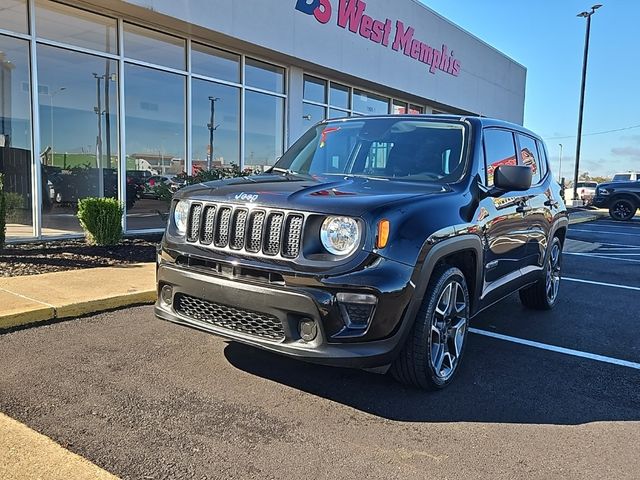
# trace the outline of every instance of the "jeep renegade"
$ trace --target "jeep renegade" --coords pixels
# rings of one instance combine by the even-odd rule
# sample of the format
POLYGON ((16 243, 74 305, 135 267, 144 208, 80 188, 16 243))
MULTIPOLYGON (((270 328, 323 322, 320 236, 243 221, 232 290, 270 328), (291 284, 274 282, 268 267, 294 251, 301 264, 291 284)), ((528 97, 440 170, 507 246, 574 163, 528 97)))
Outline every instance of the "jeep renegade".
POLYGON ((485 118, 452 116, 398 115, 329 120, 319 123, 300 138, 271 169, 262 174, 200 184, 180 189, 175 195, 166 232, 158 251, 158 300, 154 309, 158 317, 291 357, 329 365, 389 370, 397 380, 428 390, 447 386, 461 366, 471 317, 516 291, 526 308, 551 309, 558 300, 563 245, 568 225, 566 209, 550 170, 543 141, 521 126, 485 118))

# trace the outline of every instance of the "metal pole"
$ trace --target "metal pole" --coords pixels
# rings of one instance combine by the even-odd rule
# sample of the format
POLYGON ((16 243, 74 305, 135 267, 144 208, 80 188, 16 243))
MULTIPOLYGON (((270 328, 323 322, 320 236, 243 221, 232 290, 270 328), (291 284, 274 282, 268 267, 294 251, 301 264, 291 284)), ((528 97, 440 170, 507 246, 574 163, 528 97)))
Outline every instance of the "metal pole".
POLYGON ((559 174, 558 179, 561 179, 562 177, 562 166, 563 148, 563 144, 559 144, 560 149, 559 158, 559 174))
POLYGON ((215 104, 220 98, 209 96, 210 106, 210 123, 208 124, 209 132, 209 151, 207 167, 208 171, 212 169, 213 155, 213 151, 214 131, 218 128, 215 125, 215 104))
POLYGON ((580 99, 578 125, 577 140, 575 166, 574 172, 573 195, 573 200, 578 200, 577 187, 579 173, 579 169, 581 146, 583 116, 585 92, 588 57, 590 35, 591 17, 595 10, 592 9, 591 13, 587 13, 587 21, 585 39, 582 75, 580 99))
POLYGON ((96 151, 96 157, 98 180, 98 197, 104 197, 104 176, 102 166, 102 124, 101 119, 102 115, 101 94, 101 83, 102 77, 94 73, 97 83, 96 93, 97 95, 97 106, 95 110, 97 117, 97 128, 96 151))

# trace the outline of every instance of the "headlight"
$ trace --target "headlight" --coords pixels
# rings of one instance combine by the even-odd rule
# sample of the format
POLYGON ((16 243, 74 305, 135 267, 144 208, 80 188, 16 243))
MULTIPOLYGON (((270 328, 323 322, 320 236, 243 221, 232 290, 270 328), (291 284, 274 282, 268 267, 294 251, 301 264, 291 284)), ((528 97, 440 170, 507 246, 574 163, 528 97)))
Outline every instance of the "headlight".
POLYGON ((174 224, 178 233, 183 236, 186 232, 190 204, 186 201, 182 200, 177 203, 177 204, 174 210, 173 219, 174 217, 174 224))
POLYGON ((344 256, 353 252, 360 242, 360 230, 357 222, 353 218, 345 217, 327 217, 323 223, 320 232, 320 237, 323 245, 326 250, 335 255, 344 256))
POLYGON ((600 195, 601 195, 605 196, 610 194, 610 191, 604 188, 603 188, 598 191, 600 195))

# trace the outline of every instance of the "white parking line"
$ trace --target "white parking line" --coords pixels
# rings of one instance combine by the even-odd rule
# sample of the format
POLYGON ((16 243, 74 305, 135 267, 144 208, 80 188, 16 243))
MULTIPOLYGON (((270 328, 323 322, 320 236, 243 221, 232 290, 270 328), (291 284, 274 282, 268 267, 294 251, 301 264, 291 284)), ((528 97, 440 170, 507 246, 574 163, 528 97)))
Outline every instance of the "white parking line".
POLYGON ((497 339, 527 346, 540 349, 568 355, 592 360, 640 370, 640 363, 633 362, 596 354, 556 346, 501 334, 473 328, 469 328, 469 332, 472 333, 497 339))
POLYGON ((604 255, 593 254, 589 253, 571 252, 564 252, 564 255, 570 255, 586 257, 593 258, 605 259, 610 260, 616 260, 625 262, 636 263, 640 263, 640 259, 624 258, 618 258, 612 255, 625 255, 623 254, 615 254, 615 253, 604 255))
POLYGON ((611 287, 636 291, 640 291, 640 287, 631 286, 602 282, 587 280, 580 279, 567 277, 562 277, 562 281, 563 280, 581 283, 592 284, 602 286, 611 287))
POLYGON ((570 227, 569 232, 578 232, 602 234, 619 235, 623 235, 632 236, 640 238, 640 232, 636 233, 626 233, 609 231, 593 230, 587 230, 571 228, 570 227))

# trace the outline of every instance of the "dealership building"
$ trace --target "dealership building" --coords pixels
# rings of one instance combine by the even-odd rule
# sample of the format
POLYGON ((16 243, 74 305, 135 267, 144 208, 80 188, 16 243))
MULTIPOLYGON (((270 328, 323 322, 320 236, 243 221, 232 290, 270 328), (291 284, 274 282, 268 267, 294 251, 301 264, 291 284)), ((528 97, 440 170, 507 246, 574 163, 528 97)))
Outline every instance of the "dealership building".
POLYGON ((172 184, 175 174, 211 168, 261 170, 272 164, 305 130, 324 118, 401 113, 448 113, 490 116, 518 123, 523 121, 526 68, 415 0, 97 0, 58 2, 47 0, 0 0, 0 172, 4 173, 7 204, 7 235, 10 240, 58 237, 82 233, 73 211, 78 198, 103 196, 119 198, 126 207, 122 222, 128 233, 162 229, 168 207, 166 199, 158 198, 150 184, 172 184))

